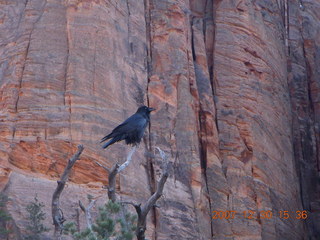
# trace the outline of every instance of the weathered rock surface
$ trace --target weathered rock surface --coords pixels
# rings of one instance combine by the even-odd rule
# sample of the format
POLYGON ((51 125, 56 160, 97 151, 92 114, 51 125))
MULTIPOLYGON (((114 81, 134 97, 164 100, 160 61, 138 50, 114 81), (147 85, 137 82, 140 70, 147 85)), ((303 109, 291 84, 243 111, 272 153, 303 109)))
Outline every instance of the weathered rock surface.
POLYGON ((320 185, 318 181, 320 158, 320 69, 320 1, 266 0, 247 1, 243 0, 138 1, 60 0, 0 1, 0 189, 10 197, 8 208, 17 227, 11 238, 16 239, 25 232, 26 220, 25 206, 37 195, 46 204, 47 226, 51 226, 50 209, 51 195, 68 158, 72 155, 80 142, 86 148, 74 168, 68 188, 63 192, 64 213, 69 220, 73 220, 79 198, 85 203, 87 193, 97 197, 101 205, 106 195, 102 187, 108 181, 105 171, 96 165, 95 160, 111 168, 114 163, 124 161, 128 147, 117 143, 107 150, 100 149, 99 140, 120 122, 134 112, 139 105, 148 104, 158 110, 152 115, 151 125, 131 164, 118 178, 118 193, 122 200, 143 202, 151 195, 161 174, 162 160, 155 155, 155 147, 159 147, 167 153, 172 169, 164 190, 164 198, 159 202, 161 207, 150 212, 146 238, 159 240, 176 239, 319 239, 320 185), (214 210, 238 212, 234 219, 211 219, 214 210), (308 220, 295 219, 296 211, 308 210, 308 220), (270 210, 274 213, 271 219, 257 218, 257 213, 270 210), (242 213, 249 210, 255 213, 254 219, 245 219, 242 213), (278 211, 290 211, 290 219, 281 219, 278 211))

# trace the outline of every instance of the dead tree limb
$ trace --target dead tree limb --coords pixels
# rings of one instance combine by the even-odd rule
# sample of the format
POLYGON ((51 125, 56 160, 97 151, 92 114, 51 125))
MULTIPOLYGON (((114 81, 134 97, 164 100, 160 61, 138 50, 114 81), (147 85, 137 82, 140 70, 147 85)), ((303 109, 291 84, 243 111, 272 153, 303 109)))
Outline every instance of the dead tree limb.
POLYGON ((104 166, 98 162, 94 162, 98 165, 103 168, 107 171, 109 176, 108 177, 108 188, 107 186, 108 192, 108 198, 113 202, 117 201, 116 200, 116 194, 115 190, 116 180, 116 176, 118 172, 119 165, 118 163, 116 164, 110 169, 104 166))
POLYGON ((108 179, 108 198, 113 202, 117 201, 116 200, 116 175, 125 169, 130 163, 132 159, 132 156, 136 149, 136 146, 134 146, 130 151, 128 155, 127 156, 126 162, 125 162, 121 165, 120 165, 117 163, 110 169, 97 162, 96 163, 96 164, 105 169, 108 173, 109 174, 108 179))
POLYGON ((119 166, 118 164, 115 164, 111 169, 109 173, 108 180, 109 183, 108 188, 108 196, 111 201, 114 202, 116 201, 116 176, 118 172, 119 166))
POLYGON ((62 210, 60 208, 60 203, 59 199, 62 192, 68 179, 71 170, 75 163, 79 158, 84 148, 82 145, 78 145, 78 149, 76 153, 69 159, 67 164, 61 177, 60 180, 57 181, 58 185, 56 189, 53 194, 51 208, 52 206, 52 213, 53 223, 55 227, 55 229, 54 234, 56 239, 60 239, 62 230, 63 230, 63 222, 65 221, 62 210))
POLYGON ((89 199, 90 202, 88 206, 86 207, 84 207, 84 206, 80 200, 79 201, 79 205, 81 209, 85 214, 88 230, 89 228, 91 232, 92 230, 92 221, 91 212, 90 212, 96 201, 96 199, 91 199, 93 198, 89 199))
POLYGON ((163 173, 159 182, 158 183, 156 192, 151 196, 143 206, 144 207, 140 207, 140 205, 136 205, 134 206, 138 215, 138 222, 137 226, 136 235, 138 240, 145 240, 146 220, 147 215, 151 209, 151 208, 155 206, 157 200, 162 196, 164 185, 167 179, 169 174, 167 169, 165 169, 164 173, 163 173))
POLYGON ((160 153, 160 155, 163 160, 165 165, 163 174, 162 175, 157 185, 157 189, 155 193, 147 200, 145 204, 141 207, 141 204, 136 204, 132 202, 122 202, 125 203, 130 204, 134 206, 138 216, 138 221, 137 225, 136 234, 138 240, 145 240, 146 221, 147 215, 151 209, 152 207, 156 207, 156 201, 162 196, 164 185, 169 175, 168 171, 169 165, 166 159, 165 153, 159 148, 157 147, 160 153))
POLYGON ((119 173, 125 169, 130 163, 132 158, 132 156, 136 149, 136 146, 134 146, 130 151, 127 157, 127 158, 126 162, 121 165, 118 170, 118 174, 119 173))

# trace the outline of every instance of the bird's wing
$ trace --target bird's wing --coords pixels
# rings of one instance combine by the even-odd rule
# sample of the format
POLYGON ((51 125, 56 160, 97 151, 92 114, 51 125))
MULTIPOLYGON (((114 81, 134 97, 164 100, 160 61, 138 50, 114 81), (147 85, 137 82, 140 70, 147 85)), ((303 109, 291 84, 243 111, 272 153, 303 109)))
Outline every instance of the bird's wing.
POLYGON ((140 114, 136 113, 127 119, 113 130, 112 132, 103 138, 102 138, 101 142, 102 142, 113 137, 122 135, 125 136, 125 135, 137 130, 138 129, 144 129, 147 125, 148 121, 145 117, 140 114))
POLYGON ((135 114, 133 115, 127 119, 121 124, 114 129, 111 134, 114 133, 118 134, 121 133, 129 133, 133 131, 136 131, 136 129, 144 129, 146 126, 148 122, 146 118, 139 114, 135 114))

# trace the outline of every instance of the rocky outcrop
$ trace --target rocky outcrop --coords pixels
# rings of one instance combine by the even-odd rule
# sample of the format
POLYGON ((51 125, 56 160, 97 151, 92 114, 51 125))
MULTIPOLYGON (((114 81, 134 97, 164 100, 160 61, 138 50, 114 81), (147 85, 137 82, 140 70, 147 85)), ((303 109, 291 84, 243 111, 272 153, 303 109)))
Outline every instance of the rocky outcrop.
MULTIPOLYGON (((100 148, 99 139, 136 110, 139 105, 148 104, 158 110, 151 116, 151 125, 131 164, 118 178, 119 198, 142 203, 152 193, 161 174, 162 160, 155 153, 155 147, 159 147, 166 152, 172 168, 164 190, 164 198, 160 202, 161 207, 153 210, 149 215, 147 239, 317 239, 319 235, 319 147, 319 124, 320 119, 319 90, 320 28, 319 1, 264 0, 248 1, 243 0, 133 1, 70 0, 66 1, 25 0, 21 1, 0 1, 0 83, 0 130, 0 189, 10 196, 8 208, 22 234, 25 229, 25 206, 36 194, 47 206, 47 226, 51 225, 50 216, 50 196, 69 157, 74 153, 77 144, 82 143, 85 149, 72 174, 70 184, 61 197, 65 203, 64 213, 68 219, 74 219, 79 198, 84 202, 88 193, 99 199, 101 205, 107 194, 101 187, 107 183, 107 175, 93 162, 97 161, 109 167, 115 163, 124 161, 128 147, 118 143, 105 151, 100 148), (212 219, 213 211, 236 211, 235 219, 212 219), (308 220, 296 219, 296 211, 308 210, 308 220), (270 220, 257 215, 263 211, 272 211, 273 215, 270 220), (280 218, 279 211, 290 211, 289 219, 280 218), (253 211, 253 219, 244 218, 243 211, 253 211)), ((79 216, 84 227, 84 216, 79 216)))

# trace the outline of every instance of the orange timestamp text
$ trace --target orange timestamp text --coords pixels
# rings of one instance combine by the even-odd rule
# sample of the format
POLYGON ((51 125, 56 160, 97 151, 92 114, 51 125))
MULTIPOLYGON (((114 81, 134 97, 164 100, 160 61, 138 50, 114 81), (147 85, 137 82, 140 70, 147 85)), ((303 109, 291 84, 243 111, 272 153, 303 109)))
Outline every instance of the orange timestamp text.
POLYGON ((287 219, 291 218, 297 219, 304 220, 308 218, 308 213, 306 210, 298 211, 287 211, 283 210, 276 212, 270 211, 272 210, 262 211, 253 211, 249 210, 243 211, 230 211, 226 210, 224 211, 212 211, 212 219, 233 219, 237 217, 241 217, 245 219, 271 219, 275 217, 277 217, 281 219, 287 219))

